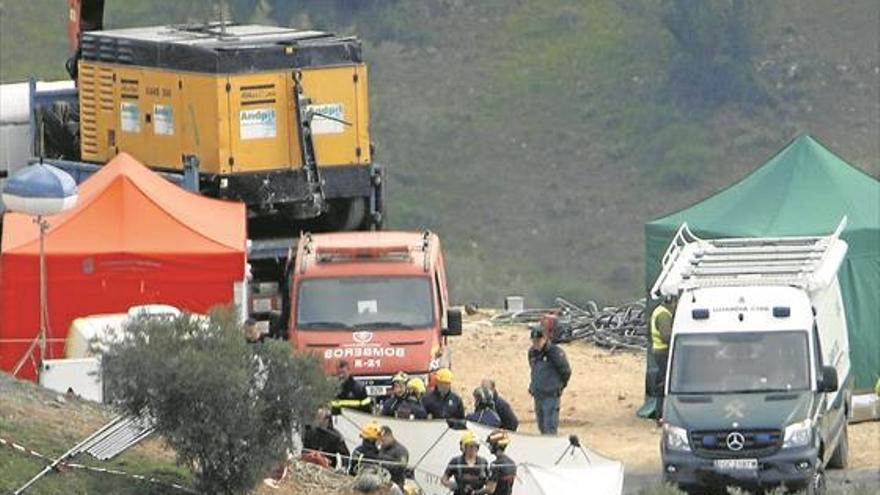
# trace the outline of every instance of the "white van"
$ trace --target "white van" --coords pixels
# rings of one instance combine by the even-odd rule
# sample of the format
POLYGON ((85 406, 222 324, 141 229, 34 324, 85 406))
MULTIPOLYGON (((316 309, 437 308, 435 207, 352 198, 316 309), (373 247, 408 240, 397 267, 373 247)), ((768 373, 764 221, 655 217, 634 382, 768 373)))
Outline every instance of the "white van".
POLYGON ((838 238, 845 225, 845 218, 833 234, 822 237, 761 238, 705 240, 695 237, 684 224, 665 255, 663 270, 652 291, 653 297, 672 296, 677 298, 670 348, 663 412, 664 431, 661 448, 665 480, 697 493, 732 485, 758 490, 783 485, 791 489, 805 489, 808 494, 824 492, 824 467, 845 467, 847 460, 847 417, 850 412, 852 383, 847 326, 837 275, 848 246, 838 238))

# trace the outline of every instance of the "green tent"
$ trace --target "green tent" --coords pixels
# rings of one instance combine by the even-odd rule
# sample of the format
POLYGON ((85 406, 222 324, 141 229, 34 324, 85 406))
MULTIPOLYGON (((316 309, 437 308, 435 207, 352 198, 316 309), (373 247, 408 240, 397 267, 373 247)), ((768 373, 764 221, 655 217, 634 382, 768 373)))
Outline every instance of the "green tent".
POLYGON ((839 273, 849 330, 851 354, 856 390, 871 389, 880 374, 880 182, 850 165, 807 134, 797 138, 761 167, 743 179, 711 197, 686 209, 647 223, 645 227, 646 247, 646 287, 648 292, 660 271, 660 260, 677 228, 685 221, 696 235, 706 238, 831 234, 843 216, 848 216, 848 224, 841 237, 849 244, 848 253, 839 273))

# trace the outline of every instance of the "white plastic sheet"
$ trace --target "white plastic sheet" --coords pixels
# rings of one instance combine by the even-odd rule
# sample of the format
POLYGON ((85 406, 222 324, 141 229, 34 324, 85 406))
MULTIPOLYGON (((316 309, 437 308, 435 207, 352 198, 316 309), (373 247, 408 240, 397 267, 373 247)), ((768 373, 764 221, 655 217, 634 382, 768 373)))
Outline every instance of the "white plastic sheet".
MULTIPOLYGON (((518 464, 518 476, 514 488, 514 495, 539 495, 548 494, 559 495, 585 493, 585 487, 589 487, 590 495, 621 495, 624 469, 622 463, 600 455, 583 446, 579 447, 573 446, 568 437, 561 436, 557 437, 511 433, 511 442, 507 450, 508 455, 518 464)), ((448 461, 460 454, 459 441, 462 431, 450 429, 444 420, 416 421, 373 416, 355 411, 344 410, 341 416, 336 418, 336 427, 342 434, 349 448, 353 450, 360 442, 359 433, 361 425, 373 420, 392 428, 397 439, 409 450, 410 467, 414 467, 416 484, 428 495, 448 495, 450 491, 439 483, 448 461)), ((475 423, 468 423, 468 428, 484 441, 492 429, 475 423)), ((489 460, 493 458, 484 445, 479 454, 489 460)))

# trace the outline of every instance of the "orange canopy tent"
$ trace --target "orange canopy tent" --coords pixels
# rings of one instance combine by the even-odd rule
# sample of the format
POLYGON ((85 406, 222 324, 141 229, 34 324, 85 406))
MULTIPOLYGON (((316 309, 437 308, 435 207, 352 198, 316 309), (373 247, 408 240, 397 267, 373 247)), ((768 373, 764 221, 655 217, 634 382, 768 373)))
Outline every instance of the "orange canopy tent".
MULTIPOLYGON (((244 281, 246 257, 246 221, 244 204, 210 199, 184 190, 162 178, 123 152, 79 186, 79 202, 72 210, 47 218, 50 224, 45 238, 48 294, 48 335, 47 358, 63 357, 64 341, 73 319, 87 315, 127 311, 132 306, 146 304, 169 304, 191 312, 205 312, 213 305, 232 303, 235 283, 244 281)), ((0 261, 0 369, 10 371, 25 353, 39 332, 39 228, 30 216, 8 212, 4 214, 0 261)), ((32 366, 25 366, 18 375, 34 379, 36 373, 32 366)))

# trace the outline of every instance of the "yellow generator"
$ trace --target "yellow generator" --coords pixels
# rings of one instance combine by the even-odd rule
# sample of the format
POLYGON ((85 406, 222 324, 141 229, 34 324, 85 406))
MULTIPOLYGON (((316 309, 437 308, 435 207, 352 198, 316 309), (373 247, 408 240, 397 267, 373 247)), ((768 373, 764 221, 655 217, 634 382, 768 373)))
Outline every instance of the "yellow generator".
POLYGON ((356 38, 280 27, 215 23, 206 25, 150 27, 82 32, 77 72, 80 120, 80 152, 82 161, 103 163, 124 150, 152 168, 168 172, 197 171, 198 190, 207 195, 247 202, 252 219, 252 235, 260 236, 261 219, 284 230, 295 228, 291 222, 310 230, 349 230, 382 227, 382 169, 373 163, 369 129, 368 74, 361 55, 361 44, 356 38))

